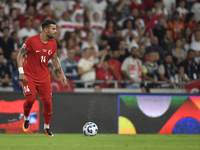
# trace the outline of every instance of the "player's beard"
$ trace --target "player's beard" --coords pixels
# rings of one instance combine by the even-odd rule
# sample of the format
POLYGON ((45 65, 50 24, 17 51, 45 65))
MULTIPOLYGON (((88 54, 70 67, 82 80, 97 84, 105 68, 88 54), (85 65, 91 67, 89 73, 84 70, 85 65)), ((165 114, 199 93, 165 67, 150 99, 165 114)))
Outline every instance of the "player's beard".
POLYGON ((52 34, 48 33, 47 36, 49 39, 54 38, 54 34, 52 34))

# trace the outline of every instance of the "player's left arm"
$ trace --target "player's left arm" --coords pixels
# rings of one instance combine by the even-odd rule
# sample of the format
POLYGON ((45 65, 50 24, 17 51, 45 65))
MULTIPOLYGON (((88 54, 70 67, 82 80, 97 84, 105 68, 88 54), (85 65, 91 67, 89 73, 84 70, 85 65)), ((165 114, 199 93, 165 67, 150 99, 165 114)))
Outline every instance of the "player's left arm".
POLYGON ((56 53, 54 53, 51 59, 51 60, 53 64, 56 69, 57 71, 58 69, 58 73, 59 72, 61 76, 60 75, 61 82, 63 85, 64 87, 67 83, 67 80, 64 74, 59 61, 57 57, 56 53))

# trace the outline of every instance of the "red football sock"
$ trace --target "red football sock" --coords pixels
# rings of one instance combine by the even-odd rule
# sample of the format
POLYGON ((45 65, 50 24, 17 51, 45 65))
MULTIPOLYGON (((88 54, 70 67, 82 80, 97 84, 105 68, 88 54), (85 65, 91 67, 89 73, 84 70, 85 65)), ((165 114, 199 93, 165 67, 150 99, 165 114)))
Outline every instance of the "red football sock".
POLYGON ((51 120, 52 114, 52 109, 51 98, 44 98, 46 99, 42 99, 43 105, 43 109, 44 123, 47 125, 49 125, 51 120))
POLYGON ((24 116, 28 117, 30 113, 30 111, 32 107, 33 103, 34 105, 35 99, 35 95, 29 95, 27 96, 26 97, 26 101, 25 101, 23 106, 24 108, 24 116))

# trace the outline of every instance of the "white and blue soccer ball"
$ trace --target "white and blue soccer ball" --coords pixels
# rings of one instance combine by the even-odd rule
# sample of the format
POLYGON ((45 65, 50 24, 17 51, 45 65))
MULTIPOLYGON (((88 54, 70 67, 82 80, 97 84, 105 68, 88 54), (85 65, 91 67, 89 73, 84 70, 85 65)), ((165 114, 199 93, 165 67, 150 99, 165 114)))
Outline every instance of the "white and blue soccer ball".
POLYGON ((87 122, 83 127, 83 133, 87 136, 95 136, 97 134, 98 130, 98 128, 96 124, 92 122, 87 122))

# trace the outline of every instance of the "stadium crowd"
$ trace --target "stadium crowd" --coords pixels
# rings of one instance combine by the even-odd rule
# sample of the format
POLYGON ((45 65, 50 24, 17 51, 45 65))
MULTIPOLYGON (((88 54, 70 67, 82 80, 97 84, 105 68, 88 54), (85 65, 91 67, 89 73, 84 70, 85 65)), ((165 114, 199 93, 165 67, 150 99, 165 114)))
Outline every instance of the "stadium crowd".
MULTIPOLYGON (((69 80, 93 81, 103 80, 101 87, 106 88, 113 87, 113 81, 118 81, 118 87, 131 88, 142 88, 144 81, 150 81, 147 88, 174 88, 174 86, 184 88, 186 83, 195 80, 199 79, 200 67, 200 0, 0 0, 0 82, 3 87, 7 86, 11 81, 15 90, 21 90, 21 83, 18 72, 16 58, 22 44, 29 37, 41 33, 41 25, 44 20, 51 19, 55 21, 57 25, 57 33, 55 39, 57 42, 57 55, 61 63, 63 71, 69 80)), ((49 70, 51 80, 59 80, 59 73, 55 70, 49 61, 49 70)), ((75 88, 83 85, 74 83, 75 88)), ((92 86, 94 82, 90 82, 89 86, 92 86)))

